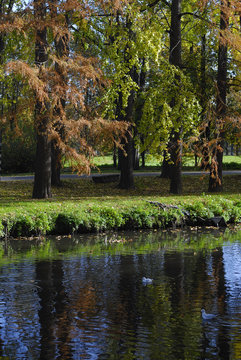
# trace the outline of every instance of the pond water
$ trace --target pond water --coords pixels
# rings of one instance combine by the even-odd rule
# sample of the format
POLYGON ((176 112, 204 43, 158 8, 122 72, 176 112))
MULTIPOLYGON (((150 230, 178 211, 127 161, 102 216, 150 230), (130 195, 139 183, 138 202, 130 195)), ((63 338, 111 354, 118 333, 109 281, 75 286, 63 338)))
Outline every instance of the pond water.
POLYGON ((106 234, 95 236, 89 236, 23 240, 7 240, 0 243, 0 359, 129 359, 169 359, 241 359, 241 231, 195 230, 106 234), (203 320, 201 316, 202 307, 208 312, 217 315, 211 320, 203 320), (152 283, 146 285, 142 280, 143 276, 153 279, 152 283))

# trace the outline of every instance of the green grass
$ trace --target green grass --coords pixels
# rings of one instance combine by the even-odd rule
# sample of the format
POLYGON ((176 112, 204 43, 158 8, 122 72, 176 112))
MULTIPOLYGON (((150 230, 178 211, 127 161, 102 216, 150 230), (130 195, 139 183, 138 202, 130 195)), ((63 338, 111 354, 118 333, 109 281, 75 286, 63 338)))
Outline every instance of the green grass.
MULTIPOLYGON (((113 172, 117 171, 113 166, 113 160, 111 155, 104 156, 99 156, 95 158, 94 162, 97 167, 103 172, 109 171, 113 172)), ((157 157, 149 155, 146 155, 145 168, 140 167, 139 171, 160 171, 161 166, 162 162, 162 157, 157 157)), ((241 169, 241 156, 225 156, 224 154, 223 161, 223 168, 226 170, 232 170, 241 169)), ((194 156, 183 156, 183 170, 199 170, 199 167, 195 167, 195 161, 194 156)))
POLYGON ((130 190, 122 190, 117 187, 117 183, 103 184, 95 184, 91 179, 71 179, 63 181, 63 187, 53 187, 52 191, 53 195, 52 199, 46 200, 34 200, 31 198, 32 190, 32 181, 22 181, 0 182, 0 214, 22 206, 26 208, 39 207, 47 207, 51 208, 68 206, 68 204, 79 203, 83 206, 88 206, 92 204, 104 204, 118 206, 135 203, 138 204, 146 200, 152 200, 172 203, 176 203, 182 201, 198 200, 202 196, 209 196, 215 198, 223 197, 234 200, 240 199, 241 179, 240 175, 232 176, 224 176, 224 192, 220 194, 207 195, 208 180, 208 176, 183 176, 183 194, 179 196, 169 195, 169 180, 156 177, 135 177, 135 188, 130 190))
POLYGON ((169 195, 169 180, 158 177, 135 177, 135 188, 130 190, 122 190, 118 188, 117 183, 105 184, 96 184, 91 180, 82 178, 65 180, 62 187, 52 187, 53 197, 47 200, 31 200, 33 181, 22 181, 0 182, 0 234, 6 233, 6 226, 13 236, 47 233, 72 233, 76 228, 84 231, 96 231, 117 228, 142 228, 165 227, 173 223, 179 224, 183 215, 180 209, 187 209, 190 213, 195 222, 196 217, 208 218, 223 215, 227 221, 238 221, 241 216, 241 197, 240 193, 241 183, 241 176, 224 176, 224 192, 220 194, 207 194, 208 177, 192 176, 183 176, 183 194, 179 196, 169 195), (148 203, 148 201, 156 201, 167 204, 179 205, 179 210, 164 211, 148 203))

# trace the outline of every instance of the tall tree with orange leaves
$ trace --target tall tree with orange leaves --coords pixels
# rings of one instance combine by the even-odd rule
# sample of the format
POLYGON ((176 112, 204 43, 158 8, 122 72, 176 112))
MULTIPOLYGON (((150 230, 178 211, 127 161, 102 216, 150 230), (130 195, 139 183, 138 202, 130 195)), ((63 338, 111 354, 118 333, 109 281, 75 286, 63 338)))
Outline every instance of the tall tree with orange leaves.
POLYGON ((82 53, 73 48, 70 57, 67 49, 69 40, 73 45, 74 36, 70 29, 69 23, 66 19, 67 13, 71 19, 72 24, 86 19, 102 6, 107 7, 114 12, 118 10, 119 2, 115 3, 106 1, 95 3, 75 3, 71 1, 58 1, 35 0, 28 7, 15 14, 16 19, 21 18, 21 24, 16 24, 17 31, 22 31, 26 40, 35 53, 34 61, 23 57, 16 60, 8 61, 4 70, 9 74, 19 74, 30 91, 29 111, 32 111, 36 132, 37 146, 33 194, 33 198, 51 198, 51 144, 67 159, 71 162, 73 168, 80 173, 89 173, 93 163, 93 158, 98 147, 115 141, 118 146, 120 136, 124 134, 127 125, 122 122, 103 120, 98 112, 86 103, 85 99, 91 83, 92 88, 101 89, 106 83, 99 66, 98 59, 82 53))

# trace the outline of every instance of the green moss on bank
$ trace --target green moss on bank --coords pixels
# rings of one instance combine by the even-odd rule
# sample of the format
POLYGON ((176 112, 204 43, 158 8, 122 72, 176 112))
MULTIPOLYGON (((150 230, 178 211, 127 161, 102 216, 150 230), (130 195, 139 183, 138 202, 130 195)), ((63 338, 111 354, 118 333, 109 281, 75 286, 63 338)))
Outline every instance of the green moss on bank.
POLYGON ((56 234, 63 235, 75 233, 99 232, 109 230, 116 230, 155 229, 173 227, 177 227, 183 225, 199 225, 206 224, 206 220, 216 216, 223 217, 227 223, 237 223, 241 221, 241 202, 229 200, 223 198, 215 199, 207 197, 198 201, 188 202, 180 202, 178 206, 174 207, 166 206, 160 206, 144 201, 137 205, 133 205, 118 207, 103 205, 82 206, 81 204, 72 204, 65 208, 54 208, 42 207, 42 211, 31 209, 7 213, 0 218, 0 235, 16 237, 23 236, 32 236, 50 234, 56 234))
POLYGON ((48 200, 31 200, 32 187, 33 185, 31 181, 0 182, 0 236, 10 235, 15 237, 51 234, 63 234, 95 232, 110 230, 167 228, 172 226, 191 225, 205 225, 207 219, 216 216, 222 216, 226 222, 235 223, 241 221, 241 198, 240 194, 241 182, 241 176, 224 176, 224 193, 208 195, 204 193, 207 188, 208 178, 199 176, 183 176, 183 196, 169 195, 169 180, 158 177, 141 177, 135 178, 135 188, 130 190, 122 190, 117 187, 117 183, 103 184, 96 184, 88 179, 73 179, 63 181, 63 186, 59 188, 53 188, 53 198, 48 200), (174 205, 178 208, 168 207, 162 208, 148 202, 150 201, 174 205))

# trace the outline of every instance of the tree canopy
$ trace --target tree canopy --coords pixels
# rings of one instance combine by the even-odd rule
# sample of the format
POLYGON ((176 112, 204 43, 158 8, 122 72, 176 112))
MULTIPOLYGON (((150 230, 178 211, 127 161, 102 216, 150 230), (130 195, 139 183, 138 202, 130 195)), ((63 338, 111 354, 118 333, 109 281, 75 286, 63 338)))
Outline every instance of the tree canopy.
MULTIPOLYGON (((224 140, 236 143, 240 142, 240 60, 241 43, 240 30, 241 6, 238 0, 226 1, 148 0, 58 1, 37 0, 27 3, 21 1, 3 0, 0 7, 0 22, 1 132, 6 134, 10 130, 21 136, 22 124, 27 123, 35 129, 37 146, 34 197, 51 197, 51 173, 53 183, 58 183, 61 159, 66 158, 79 173, 90 173, 96 151, 111 148, 114 143, 118 146, 121 176, 120 186, 126 188, 133 186, 133 150, 145 151, 162 156, 164 151, 172 168, 170 177, 174 183, 180 182, 181 161, 183 145, 192 149, 203 159, 204 166, 210 167, 210 191, 216 191, 222 180, 222 156, 224 140)), ((181 188, 171 186, 171 192, 179 192, 181 188)))

